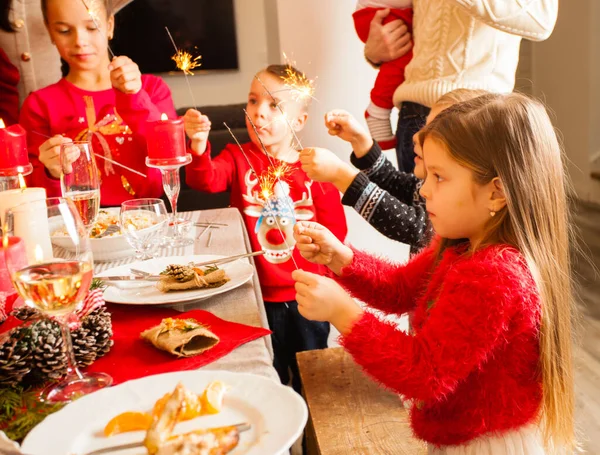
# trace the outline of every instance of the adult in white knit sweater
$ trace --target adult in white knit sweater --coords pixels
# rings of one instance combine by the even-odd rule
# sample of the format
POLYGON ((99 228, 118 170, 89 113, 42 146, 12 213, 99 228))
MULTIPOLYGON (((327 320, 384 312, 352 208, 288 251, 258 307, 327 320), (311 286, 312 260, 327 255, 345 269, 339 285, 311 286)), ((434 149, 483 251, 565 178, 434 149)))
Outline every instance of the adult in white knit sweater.
MULTIPOLYGON (((400 109, 397 132, 397 151, 399 167, 403 172, 411 172, 414 167, 413 136, 423 125, 430 108, 441 96, 457 88, 480 89, 498 93, 507 93, 513 91, 521 39, 540 41, 547 39, 554 28, 558 11, 558 0, 413 0, 413 57, 405 70, 405 80, 394 92, 394 105, 400 109)), ((409 37, 398 37, 398 20, 383 24, 384 12, 373 19, 365 46, 365 57, 376 65, 404 56, 409 37)))

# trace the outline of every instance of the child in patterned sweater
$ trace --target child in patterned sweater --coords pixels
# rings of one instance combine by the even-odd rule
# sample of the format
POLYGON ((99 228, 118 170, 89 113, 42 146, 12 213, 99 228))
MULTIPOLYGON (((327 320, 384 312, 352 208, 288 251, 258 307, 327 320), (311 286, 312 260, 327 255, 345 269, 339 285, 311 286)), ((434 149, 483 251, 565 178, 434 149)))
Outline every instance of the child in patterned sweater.
MULTIPOLYGON (((414 174, 398 171, 382 152, 377 141, 371 138, 354 117, 342 110, 335 110, 326 114, 325 122, 330 134, 339 137, 352 145, 353 151, 351 161, 356 167, 344 162, 330 151, 323 148, 305 149, 301 154, 303 169, 313 180, 333 183, 343 194, 342 203, 352 207, 377 230, 387 237, 410 245, 413 253, 428 244, 432 234, 423 199, 419 196, 418 191, 425 174, 421 151, 415 134, 415 165, 414 174)), ((466 101, 486 93, 482 90, 457 89, 441 97, 432 108, 427 120, 427 125, 443 110, 459 102, 466 101)))

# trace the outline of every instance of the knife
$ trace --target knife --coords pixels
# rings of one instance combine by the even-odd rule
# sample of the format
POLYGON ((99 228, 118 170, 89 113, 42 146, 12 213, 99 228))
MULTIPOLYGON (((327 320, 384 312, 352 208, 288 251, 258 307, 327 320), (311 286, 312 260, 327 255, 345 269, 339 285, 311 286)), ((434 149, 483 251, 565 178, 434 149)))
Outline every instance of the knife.
POLYGON ((252 257, 261 255, 265 254, 265 251, 262 250, 254 252, 248 253, 232 256, 222 258, 218 258, 211 261, 200 262, 198 263, 193 263, 193 267, 198 267, 211 265, 222 264, 235 261, 236 260, 248 257, 252 257))
POLYGON ((123 276, 98 276, 97 278, 103 281, 156 281, 160 280, 161 276, 159 275, 152 275, 134 276, 127 275, 123 276))
MULTIPOLYGON (((124 444, 100 449, 85 453, 84 455, 98 455, 112 453, 115 451, 119 451, 132 448, 142 447, 144 446, 143 442, 133 442, 135 443, 124 444)), ((242 424, 231 425, 231 427, 235 427, 239 432, 243 432, 249 430, 252 426, 248 423, 240 423, 242 424)), ((171 437, 176 437, 180 435, 175 435, 171 437)))

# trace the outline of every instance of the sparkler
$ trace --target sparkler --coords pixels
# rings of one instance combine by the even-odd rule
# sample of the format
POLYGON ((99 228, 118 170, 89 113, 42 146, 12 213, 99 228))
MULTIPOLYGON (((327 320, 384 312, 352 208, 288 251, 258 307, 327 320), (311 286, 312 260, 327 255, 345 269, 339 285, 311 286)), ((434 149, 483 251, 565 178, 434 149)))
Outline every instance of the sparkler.
MULTIPOLYGON (((81 0, 89 15, 96 28, 103 37, 107 42, 107 47, 111 57, 111 60, 115 58, 115 55, 109 45, 107 36, 105 35, 99 25, 100 21, 99 15, 97 9, 93 9, 87 5, 85 0, 81 0)), ((99 0, 91 0, 91 4, 93 5, 99 0)))
MULTIPOLYGON (((277 102, 277 100, 272 93, 266 86, 256 73, 255 77, 266 91, 268 95, 272 98, 291 132, 296 143, 298 148, 302 149, 304 148, 301 143, 297 135, 285 113, 282 108, 280 102, 277 102)), ((286 73, 290 74, 294 74, 294 72, 288 64, 288 68, 286 69, 286 73)), ((317 182, 322 192, 324 191, 322 186, 320 182, 317 182)), ((306 79, 303 72, 301 79, 306 79)), ((258 136, 256 132, 256 128, 254 128, 255 133, 258 136)), ((248 116, 247 112, 245 116, 248 116)), ((254 126, 250 120, 251 124, 254 126)), ((262 146, 262 140, 261 143, 262 146)))
MULTIPOLYGON (((280 179, 285 177, 291 172, 291 168, 287 164, 282 162, 278 167, 275 166, 258 135, 254 124, 244 108, 245 114, 249 120, 271 165, 266 175, 259 175, 253 166, 238 140, 229 127, 224 121, 224 124, 238 146, 242 154, 248 163, 252 171, 259 181, 260 193, 266 202, 274 193, 273 188, 277 182, 281 183, 280 179)), ((291 248, 281 227, 276 217, 274 217, 278 229, 287 248, 291 248)), ((297 271, 299 268, 292 254, 291 258, 297 271)), ((285 198, 282 199, 285 200, 294 214, 294 209, 285 198)))
POLYGON ((176 53, 171 58, 176 64, 177 68, 183 72, 191 98, 194 109, 197 110, 197 106, 189 80, 187 75, 195 75, 191 70, 192 70, 200 66, 201 64, 198 60, 202 57, 200 56, 193 57, 190 53, 181 50, 177 46, 167 26, 165 29, 172 43, 176 53))

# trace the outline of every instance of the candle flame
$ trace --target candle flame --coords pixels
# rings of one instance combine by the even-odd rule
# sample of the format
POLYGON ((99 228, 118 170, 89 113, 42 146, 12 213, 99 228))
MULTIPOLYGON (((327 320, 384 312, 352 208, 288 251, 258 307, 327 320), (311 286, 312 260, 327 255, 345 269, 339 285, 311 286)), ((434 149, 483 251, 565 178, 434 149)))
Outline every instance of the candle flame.
POLYGON ((18 173, 18 178, 21 191, 22 190, 26 189, 27 187, 25 180, 22 174, 23 173, 18 173))
POLYGON ((198 56, 194 57, 189 53, 180 49, 177 49, 175 54, 170 58, 175 62, 178 69, 184 72, 184 74, 195 75, 191 70, 201 66, 201 63, 197 61, 202 57, 198 56))
POLYGON ((0 118, 0 129, 4 129, 5 128, 5 124, 2 118, 0 118))
POLYGON ((161 116, 160 120, 163 121, 169 120, 168 119, 168 117, 166 113, 162 113, 161 116))
POLYGON ((5 234, 3 237, 3 247, 6 249, 9 245, 9 239, 8 235, 5 234))
POLYGON ((37 244, 36 245, 34 251, 34 255, 36 263, 40 263, 43 262, 44 258, 44 253, 42 248, 41 245, 37 244))

